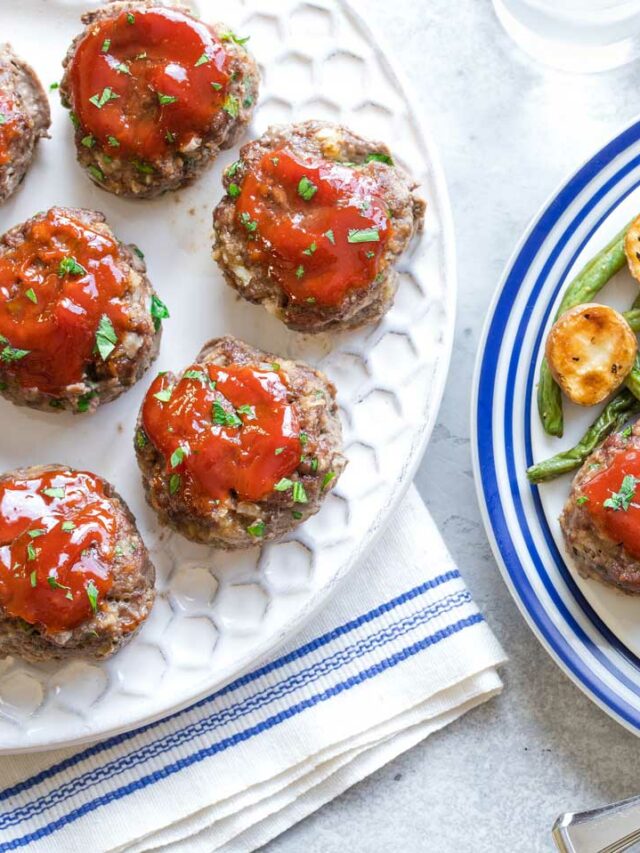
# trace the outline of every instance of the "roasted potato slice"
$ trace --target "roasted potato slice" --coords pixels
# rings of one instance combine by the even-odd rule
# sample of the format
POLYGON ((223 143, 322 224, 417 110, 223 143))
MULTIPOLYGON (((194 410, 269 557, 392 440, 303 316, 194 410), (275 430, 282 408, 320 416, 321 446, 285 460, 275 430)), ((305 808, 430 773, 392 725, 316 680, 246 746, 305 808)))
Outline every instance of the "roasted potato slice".
POLYGON ((574 307, 563 314, 552 327, 546 342, 546 356, 553 376, 569 399, 580 405, 589 406, 599 403, 620 386, 632 368, 637 350, 637 339, 622 315, 612 307, 594 303, 588 303, 574 307))
POLYGON ((630 225, 625 235, 624 248, 630 272, 634 278, 640 282, 640 215, 630 225))

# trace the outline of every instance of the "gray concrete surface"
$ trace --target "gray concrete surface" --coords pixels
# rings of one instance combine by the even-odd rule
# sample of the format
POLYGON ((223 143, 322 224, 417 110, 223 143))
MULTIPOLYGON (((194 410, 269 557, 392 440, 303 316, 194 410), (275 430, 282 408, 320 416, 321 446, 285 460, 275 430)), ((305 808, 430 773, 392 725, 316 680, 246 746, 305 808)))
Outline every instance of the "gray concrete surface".
POLYGON ((549 830, 558 812, 592 806, 640 792, 640 742, 601 712, 561 673, 529 631, 500 577, 483 530, 472 481, 469 434, 469 400, 473 368, 482 322, 502 269, 525 225, 560 180, 597 146, 640 111, 640 64, 595 76, 572 76, 534 65, 503 33, 487 0, 368 0, 361 8, 413 81, 417 107, 428 121, 442 154, 452 199, 458 243, 459 312, 450 379, 436 430, 416 481, 481 608, 510 656, 503 695, 421 744, 310 817, 265 848, 268 853, 376 853, 382 851, 449 853, 553 850, 549 830))

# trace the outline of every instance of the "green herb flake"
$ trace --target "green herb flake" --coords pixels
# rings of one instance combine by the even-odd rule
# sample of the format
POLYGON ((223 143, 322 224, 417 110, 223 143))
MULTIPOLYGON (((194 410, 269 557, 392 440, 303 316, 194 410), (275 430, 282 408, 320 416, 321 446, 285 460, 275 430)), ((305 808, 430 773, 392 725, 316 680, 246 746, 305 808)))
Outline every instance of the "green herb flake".
POLYGON ((135 444, 138 449, 143 449, 147 445, 148 441, 146 434, 142 429, 137 429, 135 436, 135 444))
POLYGON ((242 421, 235 412, 227 412, 219 402, 215 401, 212 408, 212 420, 215 424, 232 428, 234 428, 242 426, 242 421))
POLYGON ((154 172, 154 168, 149 164, 143 162, 137 159, 134 159, 130 161, 138 171, 143 174, 151 174, 154 172))
POLYGON ((274 455, 278 456, 279 455, 284 451, 284 447, 278 447, 280 448, 276 448, 274 452, 274 455))
POLYGON ((220 91, 222 88, 222 84, 221 84, 217 82, 212 82, 211 84, 212 88, 216 91, 220 91))
POLYGON ((304 250, 303 249, 303 254, 310 256, 314 254, 317 249, 317 244, 313 241, 308 248, 304 250))
POLYGON ((244 404, 237 408, 237 413, 245 415, 247 420, 256 420, 256 413, 255 406, 244 404))
POLYGON ((101 50, 102 53, 106 53, 109 51, 111 44, 111 39, 105 39, 103 42, 101 50))
POLYGON ((86 591, 93 613, 97 615, 98 607, 98 590, 93 580, 90 580, 86 587, 86 591))
POLYGON ((92 148, 95 144, 95 138, 91 135, 87 135, 81 139, 81 143, 84 147, 88 148, 92 148))
POLYGON ((299 520, 303 517, 303 514, 299 511, 294 510, 293 512, 292 510, 292 516, 294 519, 299 520))
POLYGON ((304 446, 308 443, 308 436, 305 432, 301 432, 299 435, 299 439, 300 443, 304 446))
POLYGON ((171 495, 176 494, 179 489, 181 484, 181 478, 179 474, 175 473, 171 475, 169 482, 169 491, 171 495))
POLYGON ((103 314, 100 319, 96 336, 96 348, 103 361, 106 361, 115 348, 118 341, 112 322, 106 314, 103 314))
POLYGON ((190 451, 188 447, 179 446, 171 455, 170 460, 170 464, 171 468, 175 468, 179 466, 189 454, 190 451))
POLYGON ((324 233, 324 235, 329 241, 331 243, 335 246, 335 238, 334 233, 332 229, 329 229, 328 231, 324 233))
POLYGON ((365 229, 349 229, 347 240, 350 243, 378 242, 380 238, 378 230, 374 228, 369 228, 365 229))
POLYGON ((43 494, 49 497, 54 498, 60 499, 64 498, 65 492, 64 487, 48 487, 42 490, 43 494))
POLYGON ((6 118, 5 114, 0 112, 0 125, 2 125, 6 123, 6 118))
POLYGON ((194 67, 198 67, 208 63, 212 60, 211 59, 206 53, 203 53, 198 59, 195 63, 194 67))
POLYGON ((228 167, 225 171, 225 177, 234 177, 238 170, 242 165, 242 160, 237 160, 228 167))
POLYGON ((37 528, 28 531, 28 536, 33 539, 41 536, 45 534, 47 530, 37 528))
POLYGON ((131 247, 133 251, 140 259, 144 260, 145 255, 144 254, 142 250, 135 244, 131 244, 131 247))
POLYGON ((279 372, 281 368, 279 363, 274 363, 276 362, 272 363, 271 363, 270 367, 272 371, 277 372, 279 372))
POLYGON ((226 112, 233 118, 237 118, 239 114, 240 108, 240 101, 236 96, 229 94, 225 99, 223 104, 222 109, 226 112))
POLYGON ((175 96, 171 96, 158 92, 157 93, 158 100, 160 105, 165 105, 174 103, 179 99, 175 96))
POLYGON ((0 361, 6 362, 17 361, 22 359, 31 353, 29 350, 19 349, 8 344, 5 345, 0 354, 0 361))
POLYGON ((33 304, 37 304, 38 301, 37 296, 33 288, 29 288, 25 293, 25 295, 33 304))
POLYGON ((367 259, 371 259, 375 257, 375 252, 371 250, 370 250, 366 252, 365 255, 367 259))
POLYGON ((174 141, 175 143, 176 136, 175 134, 168 130, 167 130, 165 134, 165 140, 171 145, 174 141))
POLYGON ((244 226, 250 234, 254 234, 258 227, 258 223, 250 218, 249 213, 243 212, 240 216, 240 220, 244 226))
POLYGON ((65 256, 60 262, 58 270, 58 276, 62 277, 67 274, 72 275, 85 275, 88 271, 71 256, 65 256))
POLYGON ((105 87, 100 95, 97 93, 89 98, 90 102, 99 109, 100 109, 112 100, 118 99, 120 96, 113 91, 111 87, 105 87))
POLYGON ((113 136, 109 135, 107 139, 109 146, 114 147, 119 147, 120 145, 119 141, 113 136))
POLYGON ((70 521, 64 521, 61 526, 62 531, 65 532, 71 532, 76 529, 76 526, 74 522, 70 521))
POLYGON ((30 584, 33 589, 37 586, 37 572, 38 571, 34 570, 30 573, 30 584))
POLYGON ((321 488, 324 489, 334 480, 336 476, 335 472, 330 471, 325 474, 323 479, 321 488))
POLYGON ((129 12, 128 14, 127 12, 127 23, 131 25, 135 24, 135 16, 133 13, 129 12))
POLYGON ((279 157, 273 157, 272 156, 271 161, 273 164, 273 165, 277 167, 279 164, 279 157))
POLYGON ((312 458, 310 461, 310 465, 311 469, 313 472, 317 472, 319 463, 317 458, 312 458))
POLYGON ((305 271, 304 267, 301 265, 299 265, 296 270, 295 273, 297 279, 301 279, 304 275, 305 271))
POLYGON ((254 537, 263 537, 265 530, 265 523, 261 520, 256 522, 247 528, 247 533, 254 537))
POLYGON ((241 191, 239 185, 235 183, 230 183, 227 190, 229 195, 233 198, 237 198, 240 194, 241 191))
POLYGON ((365 158, 365 163, 374 162, 381 162, 389 165, 393 165, 393 160, 389 155, 382 153, 375 152, 368 154, 365 158))
POLYGON ((201 381, 204 383, 206 381, 206 377, 203 371, 195 370, 189 370, 184 373, 183 379, 193 379, 201 381))
POLYGON ((293 481, 287 478, 283 478, 278 482, 273 487, 275 491, 283 492, 288 490, 292 488, 294 484, 293 481))
POLYGON ((104 182, 105 178, 104 173, 97 167, 93 165, 88 165, 87 170, 92 177, 99 182, 104 182))
POLYGON ((70 120, 75 128, 79 128, 80 124, 79 120, 75 112, 71 111, 70 110, 69 116, 70 120))
POLYGON ((60 85, 59 82, 54 82, 50 84, 49 89, 50 91, 54 91, 58 89, 60 85))
POLYGON ((238 45, 243 46, 250 40, 250 36, 244 37, 238 37, 231 31, 227 31, 227 32, 220 34, 219 37, 222 41, 230 41, 238 45))
POLYGON ((86 413, 90 408, 90 403, 92 399, 96 396, 96 392, 91 391, 81 395, 78 399, 76 409, 78 413, 86 413))
POLYGON ((169 401, 171 397, 172 393, 172 389, 167 388, 157 392, 153 395, 159 401, 164 403, 169 401))
POLYGON ((625 438, 629 438, 631 436, 632 432, 632 425, 628 425, 625 429, 621 431, 620 435, 625 438))
POLYGON ((300 481, 296 481, 293 485, 292 496, 294 503, 308 503, 308 498, 306 492, 303 485, 300 481))
POLYGON ((38 551, 31 541, 27 545, 27 560, 32 561, 36 559, 38 551))
POLYGON ((576 499, 576 503, 579 507, 580 506, 584 504, 589 501, 588 497, 583 495, 579 497, 576 499))
POLYGON ((69 590, 70 592, 70 587, 60 584, 54 576, 51 575, 47 577, 47 581, 49 585, 52 589, 69 590))
POLYGON ((625 475, 621 484, 619 492, 614 492, 611 497, 606 499, 603 503, 604 506, 615 511, 622 510, 627 511, 632 502, 635 495, 636 487, 640 480, 631 475, 625 475))
POLYGON ((116 71, 120 73, 131 75, 131 72, 128 65, 125 63, 118 63, 115 67, 116 71))
POLYGON ((154 293, 151 298, 150 314, 153 319, 155 329, 157 332, 160 328, 163 320, 170 318, 169 310, 163 301, 154 293))
POLYGON ((300 180, 298 186, 298 193, 305 201, 310 201, 316 193, 318 188, 313 184, 307 176, 303 176, 300 180))

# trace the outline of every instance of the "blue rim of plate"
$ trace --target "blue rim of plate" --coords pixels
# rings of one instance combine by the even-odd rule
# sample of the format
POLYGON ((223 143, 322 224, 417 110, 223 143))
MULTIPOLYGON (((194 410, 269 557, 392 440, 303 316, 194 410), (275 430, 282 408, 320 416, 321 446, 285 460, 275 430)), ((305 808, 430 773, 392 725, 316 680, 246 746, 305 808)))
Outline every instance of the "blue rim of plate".
POLYGON ((502 573, 518 606, 547 651, 584 692, 620 723, 640 735, 640 660, 607 627, 581 593, 556 546, 540 501, 538 488, 527 483, 524 471, 532 462, 531 419, 539 351, 554 304, 577 257, 598 228, 640 184, 640 120, 636 119, 573 174, 542 208, 525 233, 506 268, 486 321, 476 364, 471 413, 475 482, 487 532, 502 573), (514 420, 514 406, 522 388, 515 382, 532 309, 544 305, 531 352, 527 350, 528 363, 524 393, 524 418, 514 420), (496 407, 497 375, 508 364, 504 404, 496 407), (506 331, 514 328, 514 304, 519 296, 526 296, 511 342, 506 331))

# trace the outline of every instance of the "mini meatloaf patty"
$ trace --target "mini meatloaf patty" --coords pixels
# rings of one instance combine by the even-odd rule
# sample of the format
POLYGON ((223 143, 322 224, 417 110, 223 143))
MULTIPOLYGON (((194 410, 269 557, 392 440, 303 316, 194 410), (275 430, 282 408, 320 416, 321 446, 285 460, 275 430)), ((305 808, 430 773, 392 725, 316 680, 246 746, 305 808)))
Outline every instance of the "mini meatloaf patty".
POLYGON ((190 366, 178 377, 170 373, 160 374, 148 391, 139 416, 135 445, 148 501, 162 521, 192 540, 225 549, 245 548, 283 535, 318 511, 325 497, 335 485, 346 463, 341 451, 342 438, 334 387, 323 374, 307 365, 255 349, 229 336, 208 342, 190 366))
POLYGON ((11 196, 24 177, 32 161, 38 139, 47 136, 50 123, 50 110, 47 97, 33 69, 16 56, 8 44, 0 44, 0 203, 11 196))
POLYGON ((250 302, 262 304, 292 329, 311 333, 358 327, 377 322, 391 306, 399 282, 393 265, 423 224, 425 203, 415 192, 417 184, 393 162, 389 149, 383 143, 367 141, 343 126, 325 122, 309 121, 300 124, 270 127, 262 137, 241 147, 240 159, 225 171, 223 181, 227 193, 214 212, 214 256, 228 283, 250 302))
POLYGON ((569 497, 560 517, 560 524, 568 550, 574 558, 581 576, 594 578, 632 593, 640 593, 640 464, 640 420, 629 430, 613 434, 586 460, 574 479, 569 497))
POLYGON ((151 288, 140 250, 117 240, 100 212, 68 208, 53 208, 15 227, 0 238, 0 392, 13 403, 47 411, 93 412, 102 403, 113 400, 140 378, 157 354, 161 335, 161 321, 169 312, 151 288))
POLYGON ((112 2, 82 16, 85 29, 73 42, 64 61, 65 72, 60 89, 63 104, 71 109, 78 159, 95 183, 117 195, 148 199, 191 182, 222 150, 233 146, 250 120, 258 93, 260 71, 241 40, 223 24, 208 25, 192 17, 185 8, 143 0, 139 2, 112 2))
POLYGON ((155 571, 129 508, 111 485, 96 475, 56 464, 20 469, 0 476, 0 656, 15 655, 30 661, 41 661, 80 656, 97 659, 108 658, 131 639, 148 616, 154 601, 155 571))

